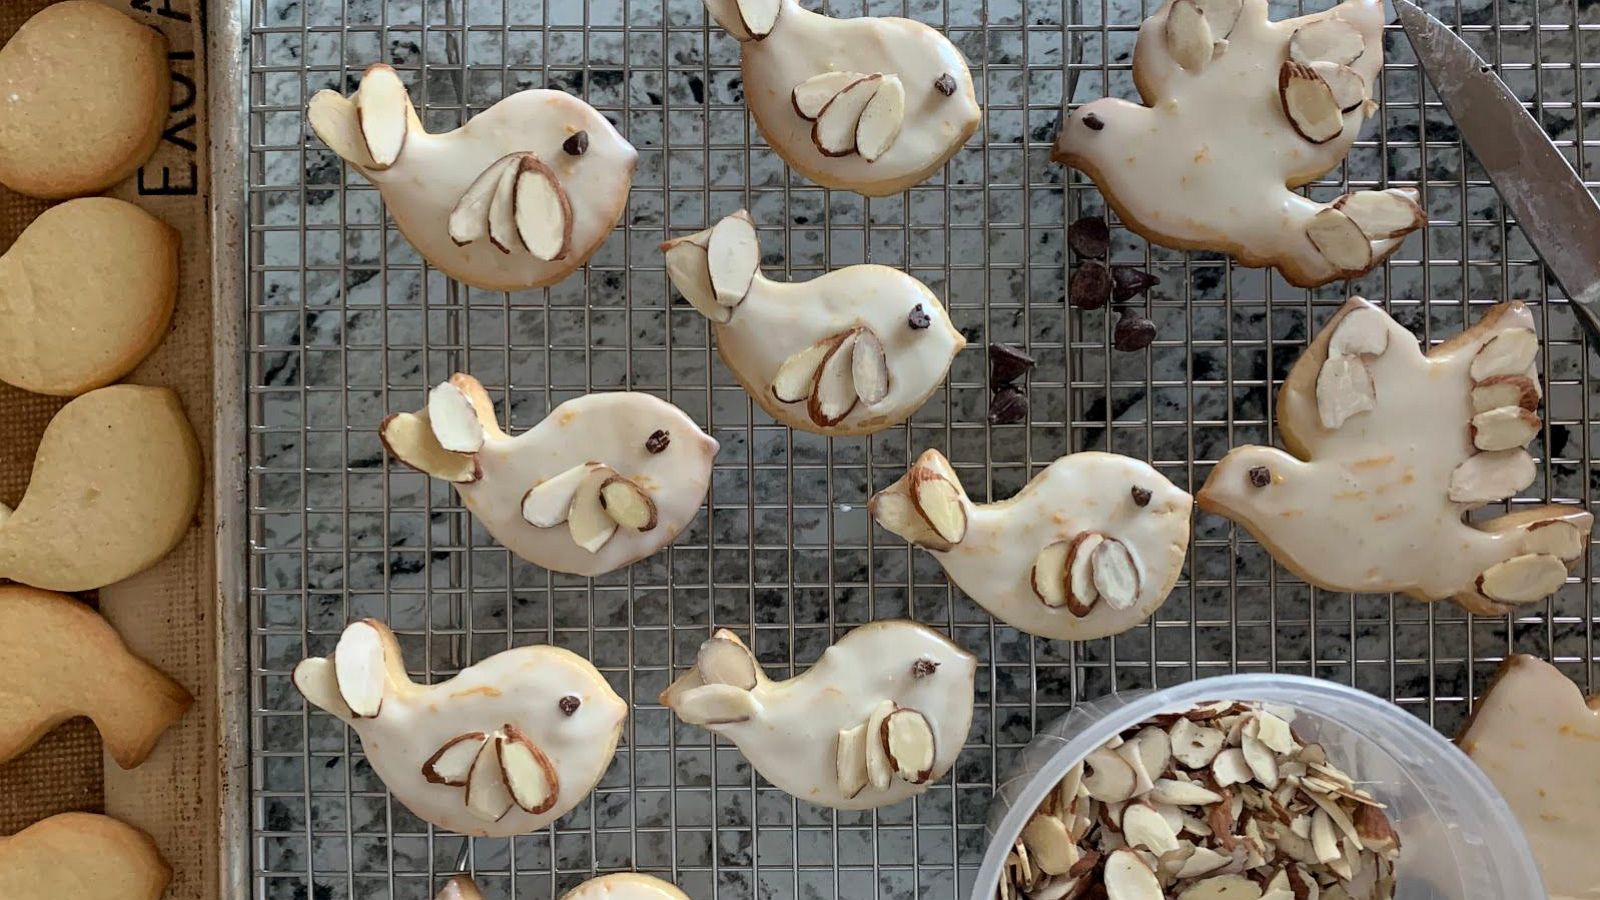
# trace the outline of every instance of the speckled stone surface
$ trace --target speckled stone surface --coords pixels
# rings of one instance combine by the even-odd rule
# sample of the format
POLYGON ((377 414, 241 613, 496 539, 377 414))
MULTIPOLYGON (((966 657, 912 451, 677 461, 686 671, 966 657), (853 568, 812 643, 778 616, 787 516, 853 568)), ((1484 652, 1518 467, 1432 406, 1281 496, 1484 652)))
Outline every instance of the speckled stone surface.
MULTIPOLYGON (((1272 385, 1347 292, 1340 284, 1310 293, 1214 256, 1157 249, 1116 227, 1111 258, 1161 277, 1142 305, 1160 331, 1149 352, 1110 351, 1114 312, 1065 309, 1066 222, 1105 208, 1092 184, 1047 159, 1062 102, 1133 92, 1128 67, 1139 4, 949 0, 831 3, 833 15, 904 14, 946 29, 973 64, 987 121, 939 177, 903 195, 875 200, 820 189, 787 171, 744 115, 735 43, 706 21, 698 0, 256 0, 251 14, 250 512, 257 896, 271 899, 430 898, 469 842, 430 829, 389 798, 340 722, 305 710, 286 674, 303 655, 327 653, 347 619, 380 615, 399 631, 414 675, 438 678, 507 646, 548 641, 584 653, 635 706, 619 756, 591 799, 548 831, 512 840, 472 840, 469 862, 490 897, 548 898, 596 872, 636 868, 674 879, 694 898, 961 897, 984 847, 985 807, 996 779, 1034 730, 1077 700, 1233 671, 1282 670, 1356 683, 1453 732, 1506 651, 1554 655, 1591 690, 1594 612, 1589 586, 1577 582, 1518 619, 1470 619, 1452 607, 1312 590, 1270 563, 1262 548, 1215 516, 1199 517, 1186 576, 1150 626, 1078 646, 1033 639, 1001 626, 948 586, 934 562, 868 522, 863 503, 928 445, 947 452, 976 500, 1006 497, 1062 452, 1105 448, 1151 460, 1180 486, 1195 487, 1230 445, 1272 440, 1272 385), (385 218, 377 192, 306 135, 301 107, 316 88, 353 89, 364 65, 381 59, 400 67, 430 127, 443 130, 518 88, 558 87, 584 95, 641 149, 639 170, 624 223, 585 270, 549 290, 507 295, 469 290, 428 269, 385 218), (470 518, 450 489, 386 460, 375 427, 457 369, 489 384, 508 426, 525 429, 558 402, 588 390, 643 389, 672 399, 722 442, 708 508, 670 551, 594 581, 555 575, 508 556, 470 518), (714 626, 738 630, 774 673, 810 664, 835 637, 870 619, 909 615, 942 629, 981 658, 975 725, 954 774, 918 800, 871 813, 832 813, 792 801, 757 778, 735 750, 673 720, 653 699, 714 626), (752 210, 772 273, 799 279, 862 260, 907 268, 939 294, 970 341, 942 390, 906 425, 872 437, 828 441, 780 428, 758 412, 710 349, 707 324, 666 286, 656 245, 743 206, 752 210), (988 341, 1019 343, 1040 361, 1026 381, 1032 416, 1026 424, 986 427, 988 341)), ((1431 221, 1385 266, 1349 289, 1388 302, 1402 322, 1437 341, 1504 296, 1538 301, 1550 425, 1533 447, 1546 468, 1527 498, 1590 499, 1595 387, 1576 326, 1515 227, 1415 71, 1403 36, 1391 30, 1380 112, 1345 165, 1309 190, 1332 198, 1348 183, 1422 184, 1431 221)), ((1469 2, 1431 8, 1462 24, 1560 141, 1580 138, 1573 102, 1600 102, 1600 79, 1572 63, 1600 8, 1585 2, 1469 2)), ((1572 155, 1592 180, 1600 151, 1572 155)))

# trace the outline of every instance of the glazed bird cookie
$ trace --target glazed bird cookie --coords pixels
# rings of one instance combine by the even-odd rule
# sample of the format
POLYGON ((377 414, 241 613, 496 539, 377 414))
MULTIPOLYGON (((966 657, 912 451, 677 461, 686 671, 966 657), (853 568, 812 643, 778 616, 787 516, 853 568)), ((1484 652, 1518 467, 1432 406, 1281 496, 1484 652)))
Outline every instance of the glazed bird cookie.
POLYGON ((156 152, 166 122, 170 90, 166 43, 162 35, 108 5, 89 0, 69 0, 47 6, 25 23, 0 51, 0 183, 18 192, 47 200, 98 194, 129 177, 156 152))
POLYGON ((0 837, 0 898, 15 900, 160 900, 173 874, 148 834, 107 816, 82 813, 65 813, 46 819, 10 837, 0 837))
POLYGON ((330 89, 317 92, 307 109, 310 125, 325 144, 377 186, 402 233, 430 263, 457 279, 483 289, 513 291, 554 284, 582 266, 607 238, 624 211, 637 158, 636 151, 597 110, 575 97, 556 90, 525 90, 507 97, 451 133, 428 134, 417 117, 405 85, 392 67, 379 63, 367 69, 358 92, 349 99, 330 89))
POLYGON ((1169 0, 1141 28, 1134 54, 1134 78, 1145 106, 1110 97, 1086 104, 1063 120, 1053 156, 1058 161, 1088 173, 1129 227, 1156 244, 1187 249, 1223 251, 1247 266, 1274 266, 1293 284, 1309 287, 1359 275, 1381 263, 1425 219, 1412 189, 1355 191, 1323 205, 1291 190, 1323 176, 1345 158, 1365 119, 1374 113, 1373 86, 1383 64, 1381 0, 1348 0, 1322 13, 1269 23, 1267 0, 1169 0))
POLYGON ((1237 447, 1220 461, 1197 496, 1201 507, 1240 522, 1283 564, 1302 578, 1326 589, 1363 592, 1403 592, 1423 601, 1451 598, 1473 613, 1497 614, 1544 599, 1564 585, 1568 570, 1584 557, 1593 516, 1576 506, 1546 505, 1467 523, 1466 513, 1515 494, 1533 484, 1537 470, 1525 447, 1540 431, 1536 336, 1532 313, 1519 301, 1494 307, 1475 326, 1424 353, 1412 335, 1371 302, 1352 297, 1295 362, 1278 397, 1277 417, 1287 452, 1260 446, 1237 447))
POLYGON ((588 795, 611 761, 628 709, 590 662, 564 649, 548 646, 519 647, 492 656, 435 685, 417 685, 408 678, 397 641, 387 626, 372 619, 348 625, 330 657, 306 659, 294 669, 293 682, 309 702, 346 722, 359 734, 367 761, 396 798, 419 817, 439 827, 465 835, 498 837, 534 832, 566 814, 588 795))
POLYGON ((793 428, 832 436, 870 434, 904 421, 943 383, 953 358, 966 343, 935 295, 925 285, 901 271, 878 265, 853 265, 802 283, 775 282, 761 274, 758 235, 747 213, 740 211, 721 220, 713 228, 663 243, 668 275, 683 297, 715 324, 718 353, 752 398, 768 415, 793 428))
POLYGON ((200 500, 202 453, 176 394, 165 388, 115 384, 86 393, 65 405, 49 423, 39 445, 26 492, 14 512, 0 503, 0 577, 59 592, 93 590, 127 578, 154 565, 181 541, 191 526, 200 500))
POLYGON ((922 23, 895 17, 836 19, 809 11, 794 0, 705 0, 707 9, 727 32, 740 42, 745 100, 764 138, 790 166, 822 186, 878 196, 900 192, 923 181, 939 169, 976 130, 982 115, 966 60, 946 36, 922 23))
POLYGON ((1483 769, 1517 817, 1537 860, 1551 900, 1589 900, 1600 895, 1600 859, 1594 852, 1594 836, 1600 833, 1600 780, 1595 773, 1595 748, 1600 745, 1600 697, 1585 699, 1577 687, 1555 667, 1533 656, 1514 656, 1507 659, 1458 740, 1459 746, 1483 769))
POLYGON ((931 448, 898 481, 872 498, 868 508, 878 524, 932 553, 953 582, 967 595, 1003 622, 1031 634, 1062 640, 1087 640, 1121 633, 1143 622, 1164 602, 1181 573, 1189 536, 1192 498, 1145 463, 1119 455, 1097 452, 1072 453, 1050 464, 1009 500, 988 504, 972 504, 946 457, 931 448))
POLYGON ((425 411, 393 415, 383 421, 379 435, 390 452, 412 468, 453 483, 465 504, 499 542, 516 554, 547 569, 590 577, 609 572, 650 556, 671 543, 695 517, 707 491, 718 444, 678 408, 652 395, 630 392, 591 394, 561 403, 537 426, 512 438, 499 428, 491 399, 477 380, 459 373, 433 389, 425 411))
POLYGON ((14 758, 59 724, 75 716, 88 716, 99 729, 105 749, 122 768, 133 768, 145 760, 162 734, 184 714, 193 700, 183 687, 131 653, 115 630, 92 609, 69 596, 17 585, 0 586, 0 658, 6 665, 0 672, 0 763, 14 758))
MULTIPOLYGON (((690 900, 683 892, 670 883, 648 875, 633 873, 615 873, 587 880, 562 896, 562 900, 690 900)), ((435 900, 484 900, 484 895, 468 875, 458 875, 450 880, 437 896, 435 900)))
POLYGON ((132 204, 111 198, 84 198, 54 206, 32 222, 0 259, 0 380, 30 392, 71 397, 122 378, 157 347, 167 332, 177 294, 180 241, 177 231, 132 204))
POLYGON ((941 635, 910 621, 886 620, 859 626, 826 650, 812 669, 785 681, 771 681, 739 638, 725 629, 701 645, 695 665, 662 693, 660 700, 685 722, 702 726, 733 741, 763 778, 800 800, 838 809, 869 809, 896 803, 921 793, 950 770, 963 747, 972 717, 976 659, 941 635))

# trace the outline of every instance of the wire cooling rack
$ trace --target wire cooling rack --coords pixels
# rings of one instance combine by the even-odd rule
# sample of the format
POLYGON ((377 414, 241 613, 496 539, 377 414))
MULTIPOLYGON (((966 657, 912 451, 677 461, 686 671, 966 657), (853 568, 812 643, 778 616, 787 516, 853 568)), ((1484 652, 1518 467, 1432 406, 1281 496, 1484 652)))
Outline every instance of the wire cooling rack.
MULTIPOLYGON (((1154 249, 1118 227, 1111 261, 1141 266, 1162 278, 1146 306, 1161 335, 1149 352, 1109 352, 1111 315, 1065 309, 1066 222, 1104 209, 1095 187, 1047 161, 1062 102, 1132 92, 1129 64, 1140 0, 936 0, 815 3, 835 15, 907 15, 946 29, 971 61, 987 119, 942 174, 902 195, 874 200, 823 190, 788 172, 745 117, 735 44, 690 0, 246 0, 248 139, 248 479, 253 891, 258 898, 427 898, 461 862, 492 897, 546 898, 597 872, 635 868, 672 878, 694 898, 962 897, 982 852, 985 807, 997 775, 1036 729, 1084 698, 1234 671, 1295 671, 1353 684, 1393 700, 1447 732, 1457 728, 1498 660, 1513 650, 1552 658, 1592 691, 1595 615, 1589 564, 1553 599, 1513 619, 1470 619, 1452 606, 1315 591, 1270 563, 1264 549, 1214 515, 1198 517, 1184 579, 1151 623, 1113 639, 1074 644, 1033 639, 1000 625, 950 588, 931 558, 870 525, 863 503, 927 446, 947 452, 976 500, 1006 497, 1061 453, 1105 448, 1145 459, 1191 490, 1230 445, 1273 440, 1270 397, 1307 339, 1348 294, 1344 285, 1309 292, 1215 256, 1154 249), (550 86, 578 93, 612 119, 641 152, 625 221, 588 267, 553 289, 508 295, 467 289, 426 266, 386 220, 377 192, 307 135, 301 109, 316 88, 353 89, 364 66, 383 59, 399 68, 431 129, 450 128, 516 89, 550 86), (615 762, 590 799, 550 829, 515 839, 467 839, 430 829, 389 798, 340 722, 305 708, 288 681, 295 661, 327 652, 347 619, 382 616, 399 632, 413 676, 438 679, 506 647, 548 641, 587 655, 634 706, 615 762), (507 426, 526 429, 559 401, 593 390, 649 390, 684 408, 723 444, 706 510, 668 552, 594 581, 551 574, 507 555, 471 519, 451 491, 386 459, 375 433, 385 413, 420 407, 426 389, 459 369, 489 384, 507 426), (871 813, 834 813, 794 801, 757 779, 733 748, 676 722, 653 698, 715 626, 739 631, 777 678, 805 668, 836 637, 872 618, 909 615, 944 631, 981 658, 975 723, 954 773, 917 800, 871 813), (774 277, 804 278, 866 259, 907 269, 941 295, 970 342, 942 389, 907 424, 870 437, 829 441, 776 426, 754 408, 711 349, 706 322, 668 290, 656 244, 746 206, 753 212, 774 277), (1027 382, 1029 424, 987 427, 986 342, 1018 343, 1040 360, 1027 382)), ((1308 190, 1326 200, 1350 186, 1420 185, 1431 221, 1383 268, 1353 285, 1431 341, 1448 336, 1504 296, 1538 300, 1547 424, 1534 449, 1544 467, 1528 498, 1592 501, 1595 384, 1577 326, 1421 78, 1403 36, 1390 30, 1380 112, 1342 167, 1308 190)), ((1463 31, 1537 113, 1587 178, 1596 178, 1600 76, 1600 7, 1576 0, 1465 3, 1428 6, 1463 31)), ((1326 7, 1274 3, 1274 18, 1326 7)))

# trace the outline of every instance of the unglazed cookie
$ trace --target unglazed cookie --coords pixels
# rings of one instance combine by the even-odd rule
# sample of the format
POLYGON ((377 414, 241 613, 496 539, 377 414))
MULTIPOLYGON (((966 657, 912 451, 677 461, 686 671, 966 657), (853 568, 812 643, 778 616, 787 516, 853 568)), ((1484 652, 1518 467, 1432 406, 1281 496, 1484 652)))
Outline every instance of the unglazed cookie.
POLYGON ((124 579, 153 566, 177 545, 188 531, 200 500, 202 453, 176 394, 167 389, 132 385, 115 385, 88 392, 65 405, 48 424, 38 449, 26 493, 14 511, 0 504, 0 577, 59 592, 93 590, 124 579))
POLYGON ((383 444, 401 461, 425 473, 452 482, 469 510, 512 552, 547 569, 585 576, 607 573, 651 555, 671 543, 694 518, 707 492, 718 444, 678 408, 652 395, 630 392, 591 394, 561 403, 537 426, 513 438, 499 428, 490 398, 477 379, 459 373, 433 389, 426 410, 389 416, 380 427, 383 444))
POLYGON ((148 834, 107 816, 82 813, 65 813, 46 819, 10 837, 0 837, 0 898, 15 900, 160 900, 173 874, 148 834))
POLYGON ((88 716, 99 729, 105 749, 123 769, 142 764, 161 735, 185 713, 193 699, 183 687, 130 652, 114 629, 93 610, 69 596, 22 586, 0 586, 0 693, 0 763, 16 757, 57 725, 75 716, 88 716))
POLYGON ((945 456, 932 449, 924 452, 903 477, 873 497, 868 508, 878 524, 933 554, 956 586, 996 617, 1029 634, 1063 640, 1086 640, 1121 633, 1143 622, 1164 602, 1181 573, 1189 536, 1192 498, 1144 462, 1100 451, 1071 454, 1050 464, 1009 500, 988 504, 972 504, 945 456))
POLYGON ((1529 655, 1508 657, 1457 742, 1488 776, 1518 819, 1533 851, 1551 900, 1592 900, 1600 895, 1600 858, 1594 851, 1595 836, 1600 833, 1600 777, 1596 768, 1596 747, 1600 747, 1600 696, 1585 700, 1577 686, 1552 665, 1529 655))
POLYGON ((68 0, 46 7, 23 25, 0 51, 0 182, 13 190, 48 200, 99 193, 129 177, 156 151, 165 124, 170 90, 166 43, 162 35, 105 4, 83 0, 68 0))
POLYGON ((379 63, 367 69, 358 92, 349 99, 332 90, 319 91, 310 102, 307 118, 320 140, 378 187, 401 232, 428 261, 460 281, 484 289, 513 291, 554 284, 582 266, 606 239, 623 213, 637 159, 636 151, 597 110, 559 90, 523 90, 502 100, 454 131, 430 135, 417 117, 406 88, 393 68, 379 63))
POLYGON ((1524 490, 1535 481, 1536 469, 1525 447, 1540 430, 1537 343, 1532 313, 1519 301, 1494 307, 1476 325, 1424 353, 1413 335, 1364 298, 1351 298, 1294 364, 1278 396, 1277 418, 1287 452, 1259 445, 1236 448, 1220 461, 1197 496, 1201 507, 1239 521, 1291 571, 1324 589, 1363 592, 1403 592, 1423 601, 1451 598, 1473 613, 1498 614, 1545 598, 1563 586, 1569 569, 1584 557, 1593 516, 1577 506, 1546 505, 1467 523, 1466 513, 1524 490))
POLYGON ((925 24, 897 17, 835 19, 804 9, 796 0, 704 0, 709 13, 740 43, 745 101, 765 139, 791 167, 822 186, 878 196, 900 192, 925 180, 940 168, 975 131, 982 116, 966 60, 947 37, 925 24))
POLYGON ((898 270, 878 265, 853 265, 802 283, 773 282, 761 273, 758 235, 747 213, 740 210, 709 229, 663 243, 669 278, 686 299, 715 325, 718 353, 755 402, 777 421, 797 429, 833 436, 870 434, 904 421, 943 383, 953 358, 966 344, 936 296, 918 280, 898 270))
POLYGON ((921 793, 950 770, 963 747, 971 722, 976 659, 939 634, 911 621, 887 620, 860 626, 830 647, 810 670, 785 681, 771 681, 736 635, 723 629, 701 646, 694 666, 664 691, 659 700, 685 722, 700 725, 733 741, 762 777, 798 799, 837 809, 870 809, 902 801, 921 793))
POLYGON ((549 646, 520 647, 502 652, 468 667, 449 680, 435 685, 417 685, 408 677, 396 638, 384 623, 368 619, 348 625, 330 657, 305 659, 295 668, 292 681, 309 702, 348 723, 361 738, 363 751, 373 770, 402 804, 428 823, 465 835, 500 837, 534 832, 566 814, 588 795, 611 761, 628 709, 590 662, 565 649, 549 646))
POLYGON ((40 214, 0 259, 0 380, 30 392, 71 397, 120 379, 157 347, 166 334, 176 298, 180 242, 177 231, 130 203, 110 198, 84 198, 63 203, 40 214))
POLYGON ((1055 160, 1088 173, 1129 227, 1156 244, 1187 249, 1223 251, 1247 266, 1274 266, 1294 285, 1314 286, 1368 272, 1397 248, 1405 235, 1426 222, 1413 190, 1357 191, 1323 205, 1291 190, 1320 177, 1344 160, 1364 121, 1378 109, 1371 92, 1383 65, 1381 0, 1348 0, 1322 13, 1269 23, 1267 0, 1169 0, 1141 27, 1134 54, 1134 75, 1144 106, 1111 97, 1086 104, 1064 119, 1053 153, 1055 160))

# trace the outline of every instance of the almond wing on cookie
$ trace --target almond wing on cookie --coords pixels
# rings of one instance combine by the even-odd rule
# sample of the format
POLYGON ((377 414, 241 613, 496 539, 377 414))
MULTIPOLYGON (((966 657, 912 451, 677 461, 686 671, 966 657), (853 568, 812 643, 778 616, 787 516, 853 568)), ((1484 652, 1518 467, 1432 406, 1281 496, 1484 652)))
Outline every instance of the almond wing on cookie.
POLYGON ((1249 445, 1232 450, 1215 468, 1197 497, 1202 507, 1239 521, 1300 577, 1329 589, 1365 592, 1404 592, 1423 600, 1453 599, 1472 612, 1495 615, 1545 598, 1564 585, 1568 570, 1582 559, 1592 524, 1592 515, 1575 506, 1545 505, 1468 523, 1465 514, 1530 487, 1537 470, 1525 446, 1540 432, 1536 334, 1532 312, 1516 301, 1492 308, 1475 326, 1424 353, 1411 333, 1370 302, 1353 297, 1318 335, 1293 367, 1278 397, 1278 418, 1287 451, 1249 445))

